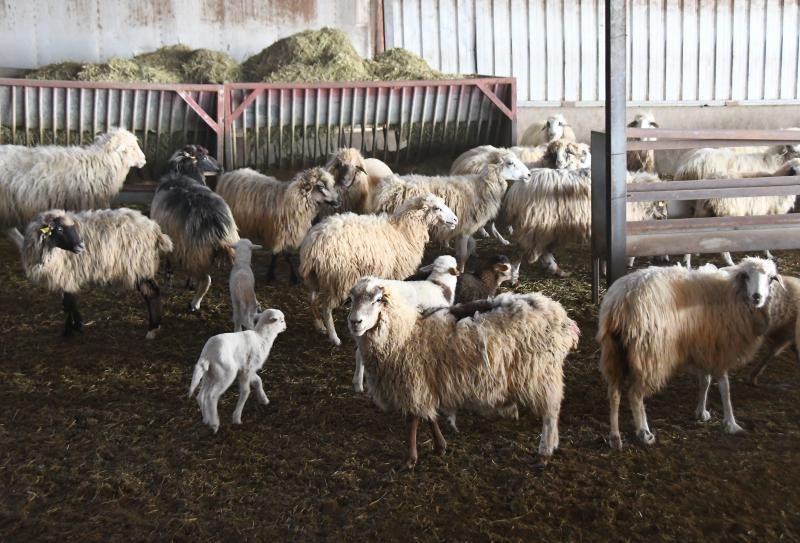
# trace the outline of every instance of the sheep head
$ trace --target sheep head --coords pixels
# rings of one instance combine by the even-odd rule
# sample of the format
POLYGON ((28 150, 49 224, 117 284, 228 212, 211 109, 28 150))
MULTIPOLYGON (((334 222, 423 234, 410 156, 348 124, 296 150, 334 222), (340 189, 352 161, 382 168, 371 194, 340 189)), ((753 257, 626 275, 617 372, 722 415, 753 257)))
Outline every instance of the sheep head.
POLYGON ((348 327, 353 337, 360 337, 377 326, 383 309, 391 300, 391 295, 387 293, 384 285, 379 278, 372 277, 362 277, 351 290, 350 294, 352 306, 348 316, 348 327))
POLYGON ((557 140, 550 143, 547 148, 545 159, 548 164, 557 169, 578 169, 591 167, 591 153, 588 145, 565 140, 557 140))
POLYGON ((482 175, 486 175, 488 171, 495 170, 501 178, 507 181, 518 181, 527 182, 531 174, 528 168, 513 152, 506 150, 499 150, 496 154, 496 159, 488 164, 486 166, 482 175))
POLYGON ((568 125, 564 116, 560 114, 549 116, 542 128, 546 135, 546 139, 548 142, 560 139, 564 137, 564 128, 570 125, 568 125))
POLYGON ((213 156, 211 156, 206 148, 198 145, 186 145, 171 156, 168 162, 170 171, 182 174, 191 177, 200 182, 204 183, 205 176, 222 174, 224 170, 213 156))
POLYGON ((287 328, 284 314, 280 310, 274 309, 268 309, 255 316, 255 331, 261 333, 268 331, 273 331, 276 335, 286 330, 287 328))
POLYGON ((335 188, 335 182, 334 178, 328 171, 323 168, 318 167, 306 170, 300 173, 294 180, 300 179, 302 185, 302 189, 310 200, 317 204, 324 203, 335 209, 340 207, 341 203, 339 195, 335 188))
POLYGON ((424 221, 430 226, 437 226, 442 225, 451 230, 455 229, 458 223, 458 219, 454 212, 447 206, 442 198, 431 194, 424 194, 410 199, 396 211, 396 215, 402 215, 410 213, 422 216, 424 221))
MULTIPOLYGON (((645 112, 643 113, 639 113, 635 116, 634 120, 627 125, 628 127, 637 128, 660 128, 659 124, 655 120, 653 114, 649 112, 645 112)), ((654 141, 658 138, 642 138, 642 141, 654 141)))
POLYGON ((460 275, 457 262, 453 256, 447 255, 443 255, 436 258, 431 264, 419 268, 419 272, 433 274, 437 274, 441 275, 448 274, 456 276, 460 275))
POLYGON ((800 176, 800 158, 793 158, 785 163, 785 164, 773 174, 776 176, 800 176))
POLYGON ((744 259, 732 269, 739 293, 755 308, 760 308, 764 307, 775 284, 783 286, 782 278, 778 275, 775 263, 771 260, 753 257, 749 257, 744 259))
POLYGON ((138 140, 134 134, 124 129, 113 129, 107 133, 99 135, 95 139, 94 145, 101 147, 107 152, 120 154, 126 167, 133 167, 142 168, 146 163, 146 158, 139 145, 138 140))
POLYGON ((505 282, 513 279, 513 268, 508 257, 504 255, 498 255, 489 260, 489 264, 497 279, 496 284, 501 285, 505 282))
POLYGON ((336 184, 348 188, 352 185, 359 174, 366 174, 363 157, 357 149, 351 148, 342 148, 331 155, 326 166, 328 170, 334 177, 336 184))
POLYGON ((71 218, 62 210, 52 210, 40 214, 31 224, 28 228, 32 228, 37 230, 37 235, 40 242, 52 247, 78 254, 82 253, 85 249, 85 245, 78 232, 77 226, 71 218))

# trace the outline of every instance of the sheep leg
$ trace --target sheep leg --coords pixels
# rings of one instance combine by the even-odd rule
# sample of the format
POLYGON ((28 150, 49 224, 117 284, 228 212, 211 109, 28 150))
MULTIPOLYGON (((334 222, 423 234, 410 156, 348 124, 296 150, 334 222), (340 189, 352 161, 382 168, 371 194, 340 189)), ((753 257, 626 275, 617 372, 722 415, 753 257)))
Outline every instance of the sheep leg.
POLYGON ((634 267, 635 261, 635 257, 629 257, 627 260, 627 267, 628 269, 632 269, 634 267))
POLYGON ((773 358, 781 354, 792 342, 786 342, 775 350, 767 349, 767 354, 757 363, 750 375, 750 383, 757 386, 759 376, 762 374, 767 364, 773 358))
POLYGON ((538 450, 539 458, 536 466, 542 468, 547 465, 555 450, 558 437, 557 424, 558 412, 554 413, 548 413, 544 415, 543 420, 542 433, 538 450))
POLYGON ((275 268, 277 263, 278 255, 279 254, 273 253, 271 257, 266 278, 266 283, 272 283, 275 279, 275 268))
POLYGON ((769 250, 765 250, 765 258, 775 261, 776 260, 774 256, 769 250))
POLYGON ((654 435, 650 430, 648 425, 643 398, 643 394, 638 386, 630 386, 629 393, 629 401, 634 421, 635 426, 637 430, 637 436, 641 442, 647 445, 651 445, 655 443, 656 439, 654 435))
POLYGON ((479 229, 477 233, 482 237, 480 238, 486 239, 490 237, 490 234, 486 231, 485 226, 479 229))
POLYGON ((726 371, 718 380, 718 386, 722 398, 723 414, 723 427, 727 434, 744 434, 745 432, 743 428, 737 424, 734 415, 730 395, 729 379, 726 371))
POLYGON ((418 458, 417 449, 417 433, 419 422, 419 417, 409 414, 407 417, 408 445, 408 455, 406 460, 400 469, 411 469, 415 467, 418 458))
POLYGON ((320 332, 325 333, 326 329, 325 325, 322 320, 319 306, 320 304, 320 299, 318 291, 311 291, 310 296, 310 309, 311 309, 314 327, 320 332))
POLYGON ((519 272, 521 265, 521 256, 519 259, 512 263, 512 267, 511 274, 512 275, 511 282, 512 286, 517 286, 519 283, 519 278, 520 272, 519 272))
POLYGON ((443 456, 446 451, 446 441, 443 435, 436 419, 434 418, 428 421, 429 426, 433 435, 434 441, 434 451, 436 455, 443 456))
POLYGON ((362 356, 359 349, 356 347, 355 358, 355 368, 353 377, 352 382, 355 392, 359 393, 363 392, 364 364, 362 356))
POLYGON ((142 295, 147 306, 149 323, 148 324, 148 331, 146 335, 146 339, 154 339, 160 330, 162 310, 162 306, 159 287, 155 280, 151 279, 140 280, 137 288, 142 295))
POLYGON ((621 392, 619 386, 615 383, 609 384, 608 393, 610 408, 610 426, 609 445, 613 448, 618 450, 622 448, 622 442, 619 427, 619 412, 621 396, 621 392))
POLYGON ((269 405, 269 400, 265 392, 262 380, 258 375, 254 375, 251 380, 251 384, 256 387, 256 392, 258 397, 258 401, 263 405, 269 405))
POLYGON ((284 257, 288 266, 290 275, 290 281, 293 285, 299 283, 299 278, 295 269, 295 267, 292 261, 291 254, 285 251, 284 257))
POLYGON ((560 269, 552 253, 548 251, 542 255, 541 260, 541 264, 544 269, 549 273, 555 276, 564 278, 565 277, 569 277, 571 273, 560 269))
POLYGON ((190 305, 190 311, 195 312, 199 310, 201 303, 211 284, 211 277, 207 274, 195 278, 197 281, 197 286, 195 290, 194 296, 190 305))
POLYGON ((8 228, 6 232, 7 237, 11 240, 18 249, 22 249, 24 238, 20 232, 17 228, 8 228))
POLYGON ((708 392, 711 382, 711 376, 707 374, 700 374, 698 377, 698 403, 695 412, 696 419, 701 422, 707 422, 711 417, 710 412, 706 409, 708 392))
POLYGON ((510 242, 504 238, 497 228, 495 222, 491 222, 490 227, 491 233, 495 238, 498 241, 503 245, 507 246, 510 245, 510 242))
POLYGON ((244 406, 250 394, 250 390, 251 380, 245 371, 241 371, 239 374, 239 395, 237 403, 233 413, 232 420, 233 424, 241 424, 241 417, 244 406))
POLYGON ((687 269, 691 269, 691 262, 692 254, 688 253, 684 255, 683 260, 684 265, 687 269))
POLYGON ((65 325, 63 334, 66 338, 72 336, 74 332, 79 332, 82 327, 82 320, 78 308, 77 297, 73 293, 63 292, 62 305, 65 315, 65 325))
POLYGON ((731 266, 735 265, 735 264, 731 256, 730 252, 722 252, 721 255, 725 261, 727 266, 731 266))
POLYGON ((327 332, 329 340, 336 346, 341 346, 341 341, 336 332, 332 312, 332 308, 329 302, 325 306, 323 310, 323 319, 327 332))
POLYGON ((459 271, 462 272, 464 271, 466 262, 469 256, 469 236, 465 235, 459 235, 456 239, 456 257, 459 271))

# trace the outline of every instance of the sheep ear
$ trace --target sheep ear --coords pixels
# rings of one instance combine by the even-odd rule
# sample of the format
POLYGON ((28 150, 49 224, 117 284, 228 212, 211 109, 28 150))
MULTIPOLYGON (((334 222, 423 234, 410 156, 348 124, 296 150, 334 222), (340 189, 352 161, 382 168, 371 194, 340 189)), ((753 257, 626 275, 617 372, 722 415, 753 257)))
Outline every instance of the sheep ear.
POLYGON ((259 250, 263 249, 263 246, 261 245, 252 244, 251 247, 252 250, 259 250))
POLYGON ((498 264, 494 266, 494 270, 500 273, 504 273, 509 272, 511 268, 509 264, 498 264))
POLYGON ((367 173, 363 167, 359 165, 357 165, 356 168, 356 170, 364 174, 366 174, 367 173))
POLYGON ((627 127, 635 127, 636 125, 636 121, 633 121, 628 124, 627 123, 627 127))
POLYGON ((776 274, 775 279, 781 287, 781 288, 785 289, 786 287, 781 275, 777 275, 776 274))
POLYGON ((457 276, 461 275, 457 268, 450 268, 448 271, 450 275, 457 276))
POLYGON ((656 128, 660 128, 659 124, 653 121, 649 123, 651 126, 656 128))
POLYGON ((430 264, 419 268, 419 272, 426 272, 424 273, 431 272, 433 269, 433 264, 430 264))

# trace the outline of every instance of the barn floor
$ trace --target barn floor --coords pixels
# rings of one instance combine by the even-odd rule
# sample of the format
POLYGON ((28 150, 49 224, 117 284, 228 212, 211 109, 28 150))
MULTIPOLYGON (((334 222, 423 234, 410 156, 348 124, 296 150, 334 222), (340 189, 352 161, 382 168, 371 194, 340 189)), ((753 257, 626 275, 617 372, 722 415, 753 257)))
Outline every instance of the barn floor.
MULTIPOLYGON (((732 375, 732 392, 738 420, 749 432, 745 438, 721 433, 719 393, 711 388, 712 423, 694 422, 695 382, 683 375, 647 403, 658 444, 649 449, 636 443, 627 406, 622 416, 624 451, 611 451, 604 440, 608 430, 605 391, 597 369, 596 308, 590 304, 588 252, 584 249, 560 252, 562 265, 576 275, 563 281, 527 269, 520 291, 540 290, 562 302, 582 328, 581 344, 566 365, 566 393, 560 424, 561 448, 545 472, 533 467, 541 421, 527 414, 519 420, 488 421, 462 412, 458 434, 443 426, 450 447, 443 459, 433 455, 429 432, 421 430, 420 463, 411 473, 395 470, 405 452, 405 425, 400 415, 380 413, 367 397, 352 392, 353 342, 347 337, 341 310, 336 319, 344 344, 335 350, 311 326, 304 288, 281 280, 274 286, 257 285, 261 301, 286 312, 289 329, 278 338, 262 374, 271 403, 264 408, 251 396, 239 428, 229 422, 236 396, 235 385, 221 401, 222 427, 216 436, 203 426, 194 401, 186 397, 192 367, 207 337, 230 328, 226 275, 219 269, 200 317, 183 313, 191 294, 178 286, 165 286, 165 333, 156 342, 145 341, 144 305, 136 295, 100 288, 81 297, 86 327, 78 338, 63 340, 60 298, 32 287, 25 279, 13 247, 3 237, 0 250, 0 539, 9 541, 208 540, 406 540, 583 541, 660 539, 664 540, 800 540, 800 368, 787 356, 769 366, 758 388, 745 383, 746 370, 732 375)), ((783 273, 800 274, 798 254, 778 253, 783 273)), ((255 257, 257 281, 265 275, 267 256, 255 257)), ((499 250, 498 246, 481 242, 481 253, 499 250)))

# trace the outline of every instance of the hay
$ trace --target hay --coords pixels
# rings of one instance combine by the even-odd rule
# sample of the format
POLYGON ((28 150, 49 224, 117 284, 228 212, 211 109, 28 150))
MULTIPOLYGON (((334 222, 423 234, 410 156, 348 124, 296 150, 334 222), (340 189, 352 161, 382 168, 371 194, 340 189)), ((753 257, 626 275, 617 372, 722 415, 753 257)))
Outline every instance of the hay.
POLYGON ((49 64, 38 69, 29 72, 23 76, 27 79, 46 80, 76 80, 78 74, 83 66, 81 63, 73 62, 68 62, 49 64))
POLYGON ((451 79, 459 78, 459 75, 451 74, 444 74, 430 67, 424 59, 412 52, 401 48, 392 48, 376 56, 370 64, 372 74, 374 79, 385 81, 394 80, 420 80, 451 79))
POLYGON ((224 53, 207 49, 198 49, 193 51, 182 67, 183 71, 183 81, 187 83, 204 83, 217 84, 227 82, 238 81, 240 68, 238 64, 231 56, 224 53))
POLYGON ((84 65, 77 76, 77 80, 82 81, 100 82, 121 81, 131 81, 157 83, 180 83, 181 81, 178 75, 162 68, 138 63, 131 59, 113 58, 108 63, 84 65))

